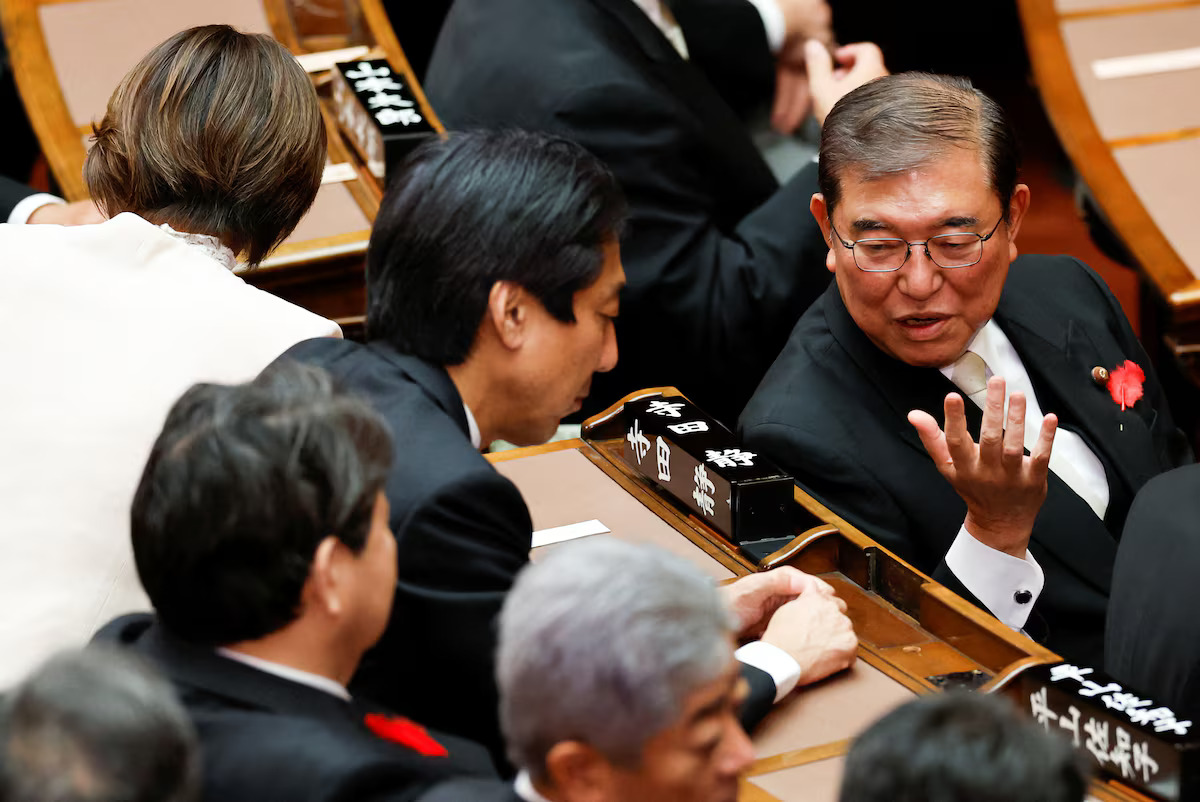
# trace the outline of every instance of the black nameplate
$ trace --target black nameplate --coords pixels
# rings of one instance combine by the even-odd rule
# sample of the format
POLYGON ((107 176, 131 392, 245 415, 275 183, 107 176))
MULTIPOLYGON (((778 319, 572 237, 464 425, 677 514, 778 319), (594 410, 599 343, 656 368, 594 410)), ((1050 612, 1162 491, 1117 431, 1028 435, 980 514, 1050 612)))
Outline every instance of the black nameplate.
POLYGON ((1114 681, 1099 671, 1064 663, 1051 666, 1036 666, 1022 673, 1019 687, 1033 717, 1050 732, 1056 732, 1071 740, 1102 772, 1126 784, 1166 800, 1196 799, 1200 789, 1199 741, 1195 740, 1191 720, 1182 720, 1171 710, 1114 681))
POLYGON ((333 77, 333 98, 339 124, 374 176, 383 180, 388 168, 399 162, 408 152, 434 133, 434 129, 424 117, 415 96, 400 75, 392 70, 385 58, 336 64, 331 73, 333 77))
POLYGON ((625 403, 623 417, 627 428, 623 450, 624 461, 641 475, 663 488, 699 519, 758 559, 783 546, 793 536, 791 510, 793 498, 793 480, 762 455, 742 449, 733 433, 682 397, 652 396, 625 403))

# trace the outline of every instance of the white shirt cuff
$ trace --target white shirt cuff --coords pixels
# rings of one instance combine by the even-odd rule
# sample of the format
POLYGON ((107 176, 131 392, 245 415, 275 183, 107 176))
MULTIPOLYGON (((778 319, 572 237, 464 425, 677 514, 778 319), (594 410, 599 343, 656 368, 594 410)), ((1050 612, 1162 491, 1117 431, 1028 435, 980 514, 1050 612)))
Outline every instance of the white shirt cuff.
POLYGON ((36 209, 49 204, 65 204, 64 200, 53 195, 45 193, 38 193, 24 198, 14 206, 7 220, 11 224, 25 224, 36 209))
POLYGON ((1023 560, 991 548, 970 535, 964 524, 946 555, 946 564, 967 589, 998 619, 1016 631, 1023 628, 1044 586, 1044 574, 1039 564, 1028 550, 1023 560))
POLYGON ((780 701, 795 688, 801 673, 801 668, 797 661, 780 648, 764 641, 754 641, 741 646, 734 654, 738 661, 762 670, 771 676, 776 686, 775 702, 780 701))
POLYGON ((770 49, 773 53, 777 53, 782 49, 786 36, 786 23, 783 13, 778 4, 778 0, 750 0, 751 4, 755 6, 762 20, 766 34, 767 41, 770 49))

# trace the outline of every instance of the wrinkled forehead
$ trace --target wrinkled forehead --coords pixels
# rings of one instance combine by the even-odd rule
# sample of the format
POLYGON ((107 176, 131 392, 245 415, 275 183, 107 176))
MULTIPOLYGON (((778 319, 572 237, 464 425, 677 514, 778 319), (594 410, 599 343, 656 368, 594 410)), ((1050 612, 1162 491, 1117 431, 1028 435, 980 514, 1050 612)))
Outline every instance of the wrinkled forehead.
POLYGON ((829 214, 850 198, 866 195, 877 196, 903 184, 906 177, 920 178, 925 191, 953 190, 960 194, 967 193, 1002 202, 991 178, 985 158, 978 149, 947 146, 936 150, 925 148, 908 151, 898 150, 886 157, 848 163, 840 167, 835 174, 837 185, 836 197, 827 199, 829 214))

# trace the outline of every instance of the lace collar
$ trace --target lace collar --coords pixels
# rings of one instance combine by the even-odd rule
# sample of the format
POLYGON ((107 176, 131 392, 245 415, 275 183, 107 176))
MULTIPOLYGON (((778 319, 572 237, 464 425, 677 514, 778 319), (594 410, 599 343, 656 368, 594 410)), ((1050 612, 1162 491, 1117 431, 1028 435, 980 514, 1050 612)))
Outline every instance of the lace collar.
POLYGON ((219 263, 232 272, 237 268, 236 256, 230 248, 221 243, 217 237, 210 235, 195 234, 176 231, 169 225, 164 223, 158 226, 161 230, 191 246, 219 263))

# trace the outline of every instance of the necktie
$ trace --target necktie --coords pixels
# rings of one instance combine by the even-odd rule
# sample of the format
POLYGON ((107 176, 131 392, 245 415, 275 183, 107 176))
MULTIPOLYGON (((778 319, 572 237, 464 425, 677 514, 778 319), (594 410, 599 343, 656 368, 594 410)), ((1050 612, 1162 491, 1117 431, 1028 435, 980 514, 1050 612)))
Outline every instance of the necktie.
POLYGON ((950 380, 974 403, 982 409, 986 401, 987 379, 987 367, 985 362, 978 354, 968 351, 961 356, 954 364, 950 380))

